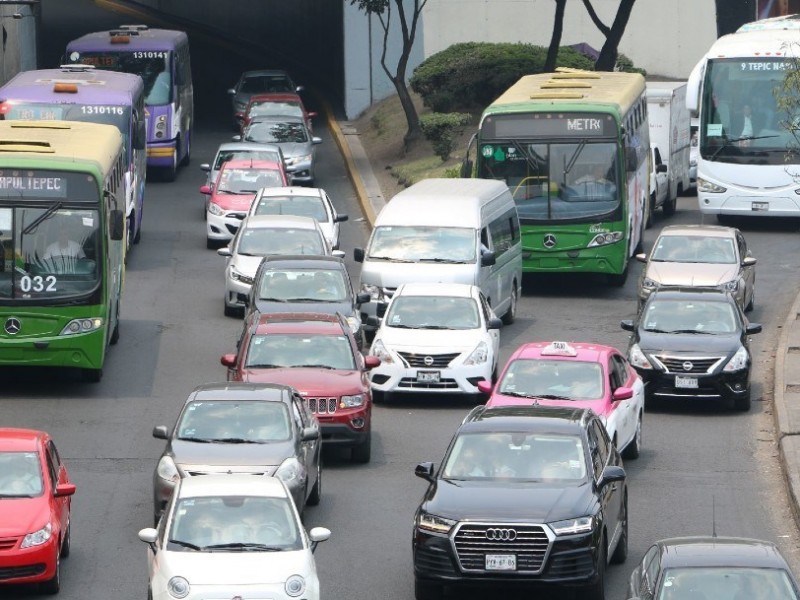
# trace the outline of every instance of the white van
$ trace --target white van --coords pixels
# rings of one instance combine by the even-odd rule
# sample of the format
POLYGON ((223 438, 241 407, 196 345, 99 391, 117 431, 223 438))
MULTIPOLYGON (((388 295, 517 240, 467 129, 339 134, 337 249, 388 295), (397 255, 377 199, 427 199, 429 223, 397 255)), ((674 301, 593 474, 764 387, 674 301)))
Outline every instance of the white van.
MULTIPOLYGON (((479 287, 495 312, 507 325, 514 320, 522 283, 522 266, 520 228, 516 207, 507 185, 496 180, 447 178, 424 180, 399 193, 387 203, 378 216, 366 249, 355 248, 354 259, 363 263, 361 275, 361 292, 369 293, 372 301, 361 306, 363 323, 371 316, 381 316, 396 288, 401 284, 434 282, 471 284, 479 287)), ((365 324, 365 331, 374 333, 375 327, 365 324)))

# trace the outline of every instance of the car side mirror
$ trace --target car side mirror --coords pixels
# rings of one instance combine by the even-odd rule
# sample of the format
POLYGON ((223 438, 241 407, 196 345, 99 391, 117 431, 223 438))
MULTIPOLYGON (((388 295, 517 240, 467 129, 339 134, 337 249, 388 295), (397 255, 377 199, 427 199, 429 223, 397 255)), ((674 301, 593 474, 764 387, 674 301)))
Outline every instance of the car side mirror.
POLYGON ((155 554, 157 549, 156 544, 158 537, 158 531, 154 528, 146 528, 139 531, 138 536, 140 540, 148 544, 148 545, 155 554))
POLYGON ((110 212, 111 227, 110 236, 112 240, 117 241, 122 240, 125 232, 125 216, 123 210, 115 209, 110 212))
POLYGON ((169 434, 168 430, 166 426, 157 426, 153 428, 152 434, 153 438, 166 440, 169 438, 169 434))
POLYGON ((201 163, 199 166, 200 170, 206 172, 210 172, 211 168, 211 167, 210 163, 201 163))
POLYGON ((492 266, 496 264, 496 258, 494 252, 488 251, 482 251, 481 254, 481 266, 492 266))
POLYGON ((220 361, 223 366, 230 368, 234 368, 236 365, 236 354, 226 354, 221 357, 220 361))
POLYGON ((336 249, 338 250, 332 250, 331 256, 335 257, 340 258, 345 258, 346 254, 344 251, 340 250, 336 249))
POLYGON ((354 261, 356 262, 363 263, 365 257, 364 250, 361 248, 354 248, 353 253, 354 261))
POLYGON ((617 466, 606 466, 603 470, 597 484, 597 489, 602 489, 606 486, 611 483, 622 481, 626 480, 626 473, 623 467, 617 466))
POLYGON ((376 313, 377 317, 382 318, 384 317, 388 307, 388 304, 382 303, 381 303, 376 306, 376 313))
POLYGON ((634 324, 632 320, 624 320, 620 322, 620 327, 624 330, 633 332, 634 330, 634 324))
POLYGON ((631 399, 633 396, 633 392, 632 388, 626 387, 619 387, 613 392, 612 397, 612 401, 619 401, 631 399))
POLYGON ((340 213, 341 214, 337 214, 334 220, 334 222, 344 222, 349 220, 349 215, 340 213))
POLYGON ((318 137, 312 137, 312 144, 317 145, 322 143, 322 139, 318 137))
POLYGON ((657 165, 656 172, 657 173, 666 173, 668 170, 668 166, 664 164, 657 165))
POLYGON ((645 263, 647 262, 647 254, 645 253, 640 253, 635 255, 635 259, 640 262, 645 263))
POLYGON ((477 386, 479 391, 484 394, 489 395, 493 392, 493 386, 491 382, 486 380, 480 380, 477 386))
POLYGON ((207 185, 202 185, 199 189, 200 193, 206 195, 211 195, 212 193, 212 189, 210 185, 206 184, 207 185))
POLYGON ((217 252, 220 256, 229 257, 233 255, 229 246, 225 246, 223 247, 218 249, 217 252))
POLYGON ((55 497, 66 497, 74 495, 76 491, 76 487, 75 484, 69 483, 61 483, 56 486, 54 494, 55 497))
POLYGON ((305 91, 305 87, 302 85, 298 85, 295 89, 297 93, 300 93, 305 91))
POLYGON ((242 136, 240 135, 233 135, 231 139, 236 142, 241 142, 242 140, 242 136))
POLYGON ((754 266, 757 263, 757 259, 753 257, 746 257, 741 261, 741 266, 746 267, 754 266))
POLYGON ((313 111, 307 112, 308 118, 313 118, 318 116, 318 113, 313 111))
POLYGON ((371 355, 367 355, 364 359, 365 369, 370 370, 380 366, 381 361, 378 357, 371 355))
POLYGON ((425 462, 418 464, 415 468, 415 475, 428 481, 432 483, 434 482, 434 463, 430 462, 425 462))
POLYGON ((313 553, 320 542, 326 541, 331 537, 331 532, 329 529, 322 527, 316 527, 311 529, 308 533, 309 540, 311 541, 311 549, 313 553))
POLYGON ((749 335, 757 334, 762 332, 762 325, 758 323, 749 323, 746 328, 746 334, 749 335))
POLYGON ((301 441, 304 442, 313 441, 319 438, 319 429, 315 427, 307 427, 302 430, 301 437, 301 441))
POLYGON ((369 293, 360 293, 356 295, 356 304, 361 304, 368 303, 371 301, 371 297, 369 293))
POLYGON ((493 317, 488 320, 487 327, 488 330, 494 330, 501 329, 503 325, 501 318, 493 317))
POLYGON ((376 328, 380 327, 381 323, 381 319, 379 317, 375 316, 368 316, 366 320, 366 324, 371 327, 376 327, 376 328))
POLYGON ((233 88, 231 88, 227 90, 227 94, 231 95, 235 95, 236 94, 236 90, 233 88))

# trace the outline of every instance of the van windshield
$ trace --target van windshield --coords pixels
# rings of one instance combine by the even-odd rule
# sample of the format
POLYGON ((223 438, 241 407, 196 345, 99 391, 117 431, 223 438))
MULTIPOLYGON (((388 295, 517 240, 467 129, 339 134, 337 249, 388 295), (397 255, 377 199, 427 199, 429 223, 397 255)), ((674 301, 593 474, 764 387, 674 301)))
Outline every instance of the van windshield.
POLYGON ((368 257, 373 260, 383 260, 407 262, 426 262, 467 263, 476 262, 476 230, 467 228, 420 226, 382 226, 375 229, 370 246, 368 257))

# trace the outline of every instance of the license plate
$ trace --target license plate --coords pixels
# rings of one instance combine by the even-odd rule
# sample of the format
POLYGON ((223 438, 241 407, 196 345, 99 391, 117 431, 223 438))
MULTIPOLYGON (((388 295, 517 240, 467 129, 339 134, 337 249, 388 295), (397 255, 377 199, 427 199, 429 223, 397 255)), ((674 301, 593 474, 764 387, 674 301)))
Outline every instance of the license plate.
POLYGON ((753 212, 754 211, 768 211, 769 209, 769 203, 767 202, 752 202, 751 207, 753 212))
POLYGON ((485 569, 488 571, 503 571, 516 570, 516 555, 512 554, 495 555, 491 554, 487 554, 485 557, 485 569))
POLYGON ((675 388, 681 388, 698 389, 698 379, 694 377, 686 377, 676 376, 675 381, 675 388))
POLYGON ((440 371, 417 371, 417 381, 421 383, 438 383, 440 380, 440 371))

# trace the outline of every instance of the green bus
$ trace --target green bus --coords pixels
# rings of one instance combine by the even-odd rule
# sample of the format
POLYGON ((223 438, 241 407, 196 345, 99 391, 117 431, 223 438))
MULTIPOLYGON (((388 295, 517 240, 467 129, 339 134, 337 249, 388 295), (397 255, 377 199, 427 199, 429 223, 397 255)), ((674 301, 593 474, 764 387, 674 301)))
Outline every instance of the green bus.
POLYGON ((613 285, 625 285, 630 258, 640 250, 649 208, 649 134, 644 78, 638 74, 564 70, 553 73, 524 76, 506 91, 484 111, 477 134, 471 143, 463 167, 464 176, 504 180, 513 193, 521 225, 524 272, 603 273, 613 285))
POLYGON ((0 315, 0 366, 70 367, 80 369, 86 380, 95 382, 101 379, 107 346, 117 342, 119 335, 119 307, 124 275, 125 167, 122 135, 113 125, 60 121, 0 121, 0 315))

